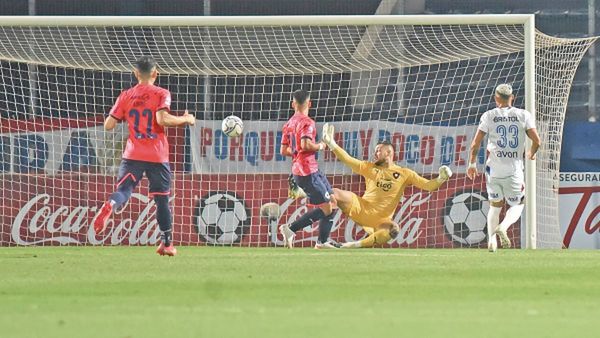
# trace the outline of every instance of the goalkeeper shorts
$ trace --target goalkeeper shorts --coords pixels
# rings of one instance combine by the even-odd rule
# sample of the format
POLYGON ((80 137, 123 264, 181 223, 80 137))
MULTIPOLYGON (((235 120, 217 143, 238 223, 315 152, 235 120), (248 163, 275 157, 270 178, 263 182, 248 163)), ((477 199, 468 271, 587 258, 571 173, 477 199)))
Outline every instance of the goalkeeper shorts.
POLYGON ((366 232, 371 233, 379 229, 382 224, 391 222, 392 218, 392 215, 387 215, 383 216, 377 211, 372 208, 365 200, 354 193, 350 192, 352 195, 352 200, 350 204, 343 207, 340 204, 340 208, 343 213, 363 228, 371 228, 369 229, 365 229, 366 232))

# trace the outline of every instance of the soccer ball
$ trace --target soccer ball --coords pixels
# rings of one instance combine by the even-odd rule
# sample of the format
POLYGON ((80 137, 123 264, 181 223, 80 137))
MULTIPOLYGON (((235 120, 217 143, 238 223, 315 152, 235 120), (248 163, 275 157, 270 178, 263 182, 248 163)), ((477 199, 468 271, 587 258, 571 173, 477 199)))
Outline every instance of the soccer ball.
POLYGON ((240 136, 243 130, 243 124, 242 120, 238 117, 234 115, 231 115, 227 117, 222 121, 222 130, 227 136, 231 137, 235 137, 240 136))
POLYGON ((487 213, 489 209, 489 203, 486 198, 477 192, 465 192, 463 191, 456 194, 446 202, 444 220, 444 224, 446 232, 450 239, 462 246, 472 246, 477 245, 486 239, 487 235, 487 213))
POLYGON ((231 245, 239 242, 243 236, 249 229, 251 220, 249 211, 246 208, 242 200, 236 197, 234 193, 228 192, 212 192, 200 201, 195 213, 197 233, 209 244, 218 245, 231 245))

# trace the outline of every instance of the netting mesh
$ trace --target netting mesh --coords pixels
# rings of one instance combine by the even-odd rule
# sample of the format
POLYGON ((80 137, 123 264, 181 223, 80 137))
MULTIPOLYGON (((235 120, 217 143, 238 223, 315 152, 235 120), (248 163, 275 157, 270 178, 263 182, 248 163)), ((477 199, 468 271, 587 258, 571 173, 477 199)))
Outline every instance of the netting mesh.
MULTIPOLYGON (((440 165, 449 165, 456 174, 441 190, 431 193, 409 188, 395 216, 403 231, 391 246, 418 247, 475 247, 486 244, 485 214, 488 208, 483 177, 471 181, 465 178, 467 149, 481 114, 493 106, 492 93, 497 84, 508 82, 516 89, 516 106, 524 106, 524 38, 522 25, 483 25, 420 25, 289 27, 254 26, 242 27, 4 27, 0 28, 0 112, 2 116, 0 143, 1 196, 0 215, 2 245, 55 244, 154 244, 158 238, 153 203, 147 196, 147 182, 143 183, 121 215, 115 215, 108 232, 97 236, 90 225, 97 209, 113 189, 127 128, 105 133, 100 124, 119 93, 135 83, 130 71, 135 58, 150 54, 158 61, 160 74, 157 84, 172 91, 174 113, 189 109, 199 120, 195 127, 168 130, 174 175, 172 203, 176 243, 256 246, 281 245, 274 224, 291 221, 307 209, 306 201, 287 200, 287 179, 291 163, 279 155, 282 124, 291 116, 290 93, 299 87, 310 91, 314 102, 310 114, 319 123, 334 122, 338 143, 357 159, 371 159, 376 141, 387 138, 396 146, 396 162, 430 178, 440 165), (233 113, 245 120, 245 132, 240 138, 227 138, 220 130, 220 119, 233 113), (269 202, 279 203, 282 215, 272 223, 258 214, 261 206, 269 202)), ((542 140, 537 169, 538 247, 559 247, 557 178, 565 108, 574 73, 585 51, 596 39, 558 39, 536 33, 536 120, 542 140)), ((362 193, 364 184, 328 152, 319 154, 320 166, 335 187, 362 193)), ((364 236, 360 228, 337 212, 331 238, 341 242, 364 236)), ((306 229, 298 237, 298 245, 311 245, 316 238, 315 228, 306 229)), ((523 231, 518 224, 508 233, 519 246, 523 231)), ((482 147, 477 162, 481 170, 486 157, 482 147)))

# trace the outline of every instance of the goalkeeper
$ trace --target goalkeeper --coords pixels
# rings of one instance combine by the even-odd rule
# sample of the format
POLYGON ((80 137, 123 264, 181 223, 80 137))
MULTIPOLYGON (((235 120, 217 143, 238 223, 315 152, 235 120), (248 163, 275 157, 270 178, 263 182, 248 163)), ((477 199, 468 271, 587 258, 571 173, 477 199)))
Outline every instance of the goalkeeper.
POLYGON ((341 248, 367 248, 386 243, 399 234, 399 226, 392 219, 397 206, 404 193, 405 188, 412 185, 427 191, 435 191, 451 177, 452 173, 449 167, 443 166, 439 168, 439 176, 431 181, 420 176, 415 172, 407 168, 400 167, 393 162, 394 147, 389 141, 379 142, 375 149, 374 162, 356 160, 334 142, 334 127, 326 123, 323 128, 322 140, 335 155, 341 161, 355 172, 365 178, 366 188, 365 192, 361 198, 352 192, 333 188, 334 196, 338 206, 344 214, 361 226, 369 235, 362 240, 343 244, 341 248))

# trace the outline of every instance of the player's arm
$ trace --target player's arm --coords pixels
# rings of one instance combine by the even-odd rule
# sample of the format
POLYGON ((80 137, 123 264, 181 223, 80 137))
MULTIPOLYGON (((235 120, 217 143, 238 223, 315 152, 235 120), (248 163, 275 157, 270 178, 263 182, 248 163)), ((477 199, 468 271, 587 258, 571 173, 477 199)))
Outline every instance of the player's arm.
POLYGON ((486 134, 483 130, 478 129, 474 138, 470 146, 469 161, 467 172, 467 176, 472 180, 474 179, 477 174, 476 162, 476 158, 479 151, 480 145, 486 134))
POLYGON ((282 136, 280 149, 280 153, 282 156, 291 157, 293 156, 293 150, 290 144, 291 144, 290 135, 287 131, 287 123, 283 128, 282 132, 282 136))
POLYGON ((316 143, 313 139, 316 133, 314 129, 315 127, 314 122, 311 121, 310 123, 305 122, 299 126, 300 141, 299 150, 306 152, 315 152, 323 150, 326 146, 322 142, 316 143))
POLYGON ((195 117, 186 110, 185 111, 184 115, 180 116, 173 115, 169 113, 169 111, 165 109, 161 109, 156 112, 156 120, 158 124, 164 127, 173 127, 189 125, 195 125, 195 117))
POLYGON ((293 155, 292 147, 287 144, 281 144, 280 150, 280 154, 283 156, 292 157, 293 155))
POLYGON ((446 166, 439 167, 439 174, 437 178, 429 180, 421 176, 414 172, 410 179, 410 183, 420 189, 428 191, 434 191, 438 189, 442 185, 452 176, 452 172, 450 168, 446 166))
POLYGON ((468 167, 467 170, 467 175, 472 181, 477 175, 476 160, 477 154, 485 135, 489 132, 488 113, 487 111, 482 114, 478 127, 477 131, 473 140, 470 147, 468 167))
POLYGON ((315 143, 311 138, 307 136, 308 137, 304 137, 301 139, 300 148, 301 150, 307 152, 315 152, 323 150, 325 146, 323 143, 315 143))
POLYGON ((525 119, 525 123, 526 133, 529 138, 532 142, 531 147, 526 157, 531 160, 535 160, 536 154, 540 146, 541 142, 539 135, 536 128, 533 116, 531 113, 526 111, 525 119))
POLYGON ((337 145, 334 139, 334 126, 327 123, 323 127, 322 140, 340 161, 352 169, 355 173, 361 173, 361 165, 363 162, 349 155, 344 149, 337 145))
POLYGON ((529 137, 532 142, 532 144, 530 150, 528 154, 528 159, 533 160, 535 160, 536 156, 536 154, 540 146, 541 142, 541 140, 538 133, 536 128, 531 128, 526 131, 527 136, 529 137))
POLYGON ((115 128, 119 121, 114 117, 110 115, 105 119, 104 124, 104 129, 108 131, 109 131, 115 128))
POLYGON ((108 131, 114 129, 119 122, 123 120, 124 116, 124 111, 122 102, 124 101, 125 92, 122 92, 118 97, 115 102, 108 115, 104 121, 104 129, 108 131))

